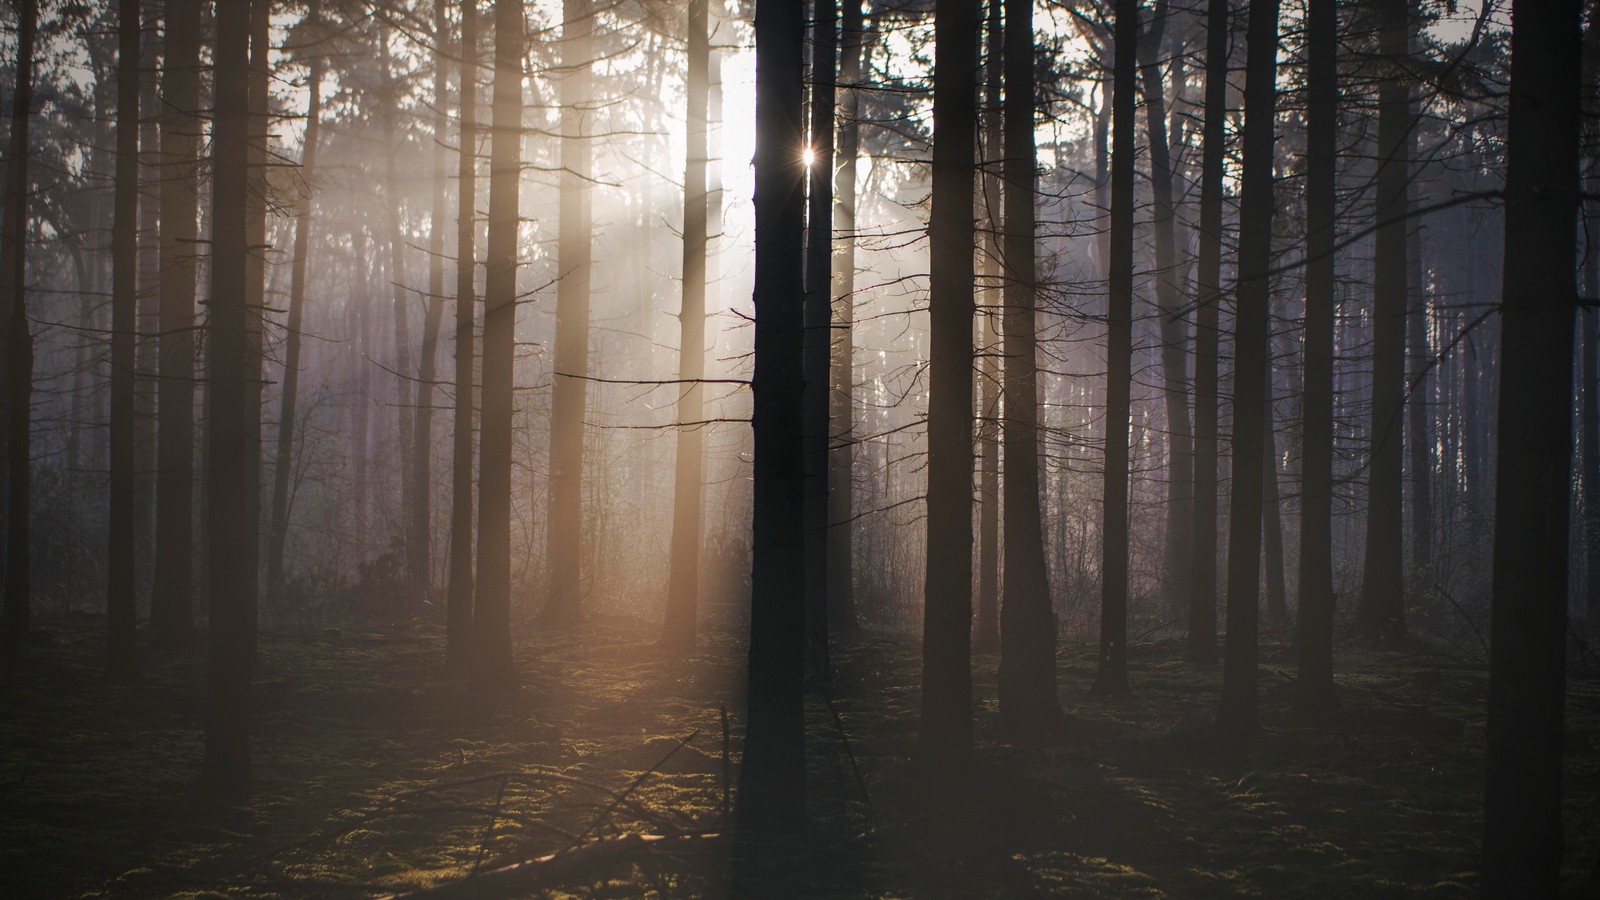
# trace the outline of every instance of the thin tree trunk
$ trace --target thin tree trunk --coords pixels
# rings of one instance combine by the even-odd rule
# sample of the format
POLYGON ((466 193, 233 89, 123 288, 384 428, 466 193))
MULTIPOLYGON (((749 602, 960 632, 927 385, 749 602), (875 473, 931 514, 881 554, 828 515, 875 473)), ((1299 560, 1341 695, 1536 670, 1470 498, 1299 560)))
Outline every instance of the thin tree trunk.
POLYGON ((524 22, 522 0, 495 0, 495 74, 492 108, 492 145, 482 381, 477 576, 477 591, 473 619, 474 648, 470 678, 472 688, 481 695, 514 691, 517 681, 510 636, 510 519, 515 322, 523 93, 524 22))
MULTIPOLYGON (((1590 309, 1583 310, 1582 365, 1580 380, 1583 389, 1582 408, 1583 460, 1582 480, 1583 488, 1585 567, 1585 613, 1590 621, 1600 621, 1600 310, 1590 309)), ((1585 249, 1589 275, 1587 282, 1589 296, 1594 296, 1599 280, 1595 277, 1600 246, 1591 246, 1585 249)))
POLYGON ((1367 511, 1362 589, 1357 614, 1357 627, 1364 638, 1393 646, 1404 639, 1406 631, 1403 584, 1403 421, 1407 285, 1409 145, 1412 128, 1410 94, 1402 69, 1406 64, 1410 39, 1408 0, 1382 0, 1378 5, 1379 54, 1383 72, 1379 89, 1377 198, 1373 269, 1372 397, 1369 427, 1371 454, 1368 469, 1367 511))
MULTIPOLYGON (((405 547, 405 578, 410 589, 409 596, 398 599, 403 607, 423 599, 419 589, 425 582, 420 566, 425 563, 426 553, 414 554, 420 536, 414 532, 417 521, 426 522, 426 510, 417 509, 427 501, 415 493, 413 456, 417 399, 421 395, 405 377, 411 372, 411 318, 412 294, 405 262, 404 197, 397 168, 396 149, 397 140, 384 140, 384 181, 389 283, 391 293, 394 348, 393 372, 401 375, 395 382, 396 397, 395 444, 399 451, 400 519, 400 537, 405 547)), ((385 80, 382 98, 381 126, 385 135, 396 134, 401 96, 401 78, 394 73, 390 49, 390 26, 386 23, 379 28, 379 67, 385 80)))
POLYGON ((562 52, 564 73, 557 84, 561 115, 561 163, 555 351, 550 426, 550 461, 546 563, 549 588, 543 617, 557 627, 571 627, 581 619, 579 538, 583 519, 584 421, 588 391, 589 317, 592 266, 591 149, 588 136, 589 106, 594 103, 591 67, 591 39, 595 15, 591 0, 563 0, 562 52))
POLYGON ((682 296, 680 314, 678 423, 669 581, 662 644, 679 653, 693 646, 696 637, 702 533, 703 481, 704 405, 706 299, 708 119, 710 49, 707 0, 689 0, 688 24, 686 159, 683 224, 682 296))
POLYGON ((1002 104, 1004 45, 1004 0, 989 0, 984 34, 984 104, 982 114, 982 188, 976 212, 984 230, 979 249, 979 279, 984 299, 979 311, 978 422, 979 521, 977 605, 973 641, 975 651, 990 652, 1000 649, 1000 420, 1002 401, 1000 328, 996 325, 1003 311, 1001 231, 1003 193, 1002 182, 1004 123, 1002 104))
POLYGON ((1004 211, 1004 393, 1003 450, 1006 464, 1003 475, 1005 544, 1003 549, 1005 590, 1001 613, 1001 658, 999 672, 1000 728, 1010 735, 1036 735, 1054 730, 1062 723, 1056 684, 1056 624, 1044 555, 1040 502, 1036 324, 1038 281, 1036 259, 1035 40, 1033 22, 1033 0, 1008 0, 1005 12, 1004 211))
POLYGON ((136 596, 135 414, 136 342, 137 325, 138 127, 140 93, 141 20, 139 0, 118 0, 117 118, 112 245, 113 276, 111 354, 110 480, 108 514, 107 596, 108 634, 105 675, 108 681, 123 683, 138 681, 136 596))
MULTIPOLYGON (((282 380, 266 570, 266 594, 270 602, 282 605, 287 599, 284 592, 284 555, 290 515, 290 486, 294 465, 295 441, 302 328, 315 196, 316 163, 321 113, 321 83, 326 62, 320 53, 311 58, 308 79, 309 100, 300 171, 300 179, 309 186, 297 210, 282 380)), ((320 10, 315 4, 309 14, 313 27, 320 24, 320 10)))
POLYGON ((447 658, 452 667, 463 667, 469 658, 473 616, 473 436, 473 412, 475 345, 476 203, 478 16, 475 0, 461 0, 459 94, 460 112, 455 330, 455 399, 452 424, 452 498, 447 609, 447 658))
POLYGON ((804 829, 806 800, 803 704, 804 531, 802 521, 804 456, 799 442, 803 400, 803 257, 804 189, 802 106, 804 16, 802 5, 788 0, 758 0, 756 13, 755 286, 753 549, 746 740, 737 794, 739 829, 749 832, 796 832, 804 829))
MULTIPOLYGON (((1407 281, 1409 289, 1406 338, 1410 373, 1406 383, 1406 450, 1409 457, 1411 497, 1410 551, 1414 573, 1420 580, 1416 587, 1424 594, 1432 591, 1431 565, 1433 556, 1432 474, 1431 419, 1432 412, 1431 393, 1436 380, 1428 377, 1431 361, 1428 333, 1428 295, 1423 284, 1422 247, 1422 223, 1407 220, 1407 281)), ((1416 206, 1414 198, 1408 196, 1408 209, 1416 206)))
POLYGON ((1196 310, 1194 483, 1190 578, 1189 587, 1187 658, 1195 662, 1211 662, 1217 656, 1218 460, 1218 408, 1219 310, 1222 298, 1223 205, 1226 150, 1228 53, 1230 46, 1229 0, 1208 0, 1205 104, 1197 268, 1194 303, 1196 310))
POLYGON ((1575 217, 1579 207, 1580 50, 1579 5, 1575 0, 1514 0, 1505 211, 1500 391, 1488 716, 1488 771, 1484 823, 1482 885, 1484 897, 1556 896, 1560 893, 1563 844, 1561 801, 1568 570, 1572 376, 1576 257, 1575 217))
POLYGON ((951 776, 973 766, 972 697, 970 664, 972 611, 973 349, 972 335, 974 254, 973 193, 977 115, 976 105, 978 45, 983 13, 978 0, 937 0, 935 11, 933 182, 929 234, 931 265, 929 304, 929 385, 927 428, 927 528, 921 712, 919 749, 924 765, 933 773, 951 776))
POLYGON ((260 523, 262 510, 261 453, 266 295, 266 276, 269 252, 267 218, 269 189, 267 144, 270 130, 270 23, 273 0, 253 0, 250 16, 249 99, 251 114, 248 139, 249 167, 247 172, 250 188, 246 196, 248 256, 246 261, 247 333, 249 344, 245 359, 249 389, 245 393, 245 422, 250 430, 253 451, 245 457, 249 467, 245 496, 252 537, 242 563, 249 577, 245 598, 249 604, 251 657, 256 655, 259 614, 260 523))
POLYGON ((1234 424, 1226 618, 1227 630, 1219 727, 1235 732, 1253 731, 1257 725, 1258 612, 1263 502, 1263 453, 1250 451, 1263 446, 1267 424, 1272 247, 1275 87, 1279 0, 1251 0, 1249 7, 1246 78, 1235 355, 1234 424))
POLYGON ((5 503, 5 573, 3 610, 0 614, 0 649, 11 663, 29 630, 31 614, 31 423, 33 344, 26 303, 26 234, 30 202, 29 139, 33 99, 34 57, 38 9, 37 0, 23 0, 18 6, 17 68, 12 101, 11 141, 7 158, 3 221, 0 226, 0 313, 6 320, 4 339, 7 355, 4 370, 6 480, 5 503))
POLYGON ((1129 429, 1131 382, 1133 277, 1133 191, 1135 144, 1135 89, 1139 8, 1136 0, 1117 0, 1114 47, 1109 269, 1109 292, 1107 304, 1105 415, 1104 440, 1102 593, 1098 672, 1091 692, 1104 698, 1128 693, 1126 631, 1129 584, 1129 429))
POLYGON ((1264 408, 1262 480, 1263 490, 1263 535, 1264 601, 1267 629, 1278 632, 1288 626, 1288 616, 1282 514, 1280 499, 1279 474, 1277 462, 1279 457, 1275 431, 1274 388, 1270 366, 1266 382, 1266 398, 1264 408))
POLYGON ((1301 478, 1302 484, 1298 596, 1296 706, 1303 709, 1324 709, 1335 703, 1332 648, 1334 611, 1332 533, 1334 343, 1335 321, 1338 108, 1339 88, 1337 79, 1338 25, 1337 0, 1311 0, 1307 12, 1307 72, 1306 249, 1301 478))
POLYGON ((807 663, 809 677, 826 684, 829 671, 828 636, 828 470, 832 268, 835 81, 837 77, 837 0, 814 0, 811 61, 809 199, 805 285, 804 414, 806 559, 805 563, 807 663))
POLYGON ((258 528, 250 500, 258 464, 250 458, 259 455, 258 424, 248 421, 249 394, 260 389, 251 372, 247 297, 250 94, 248 84, 251 2, 242 0, 219 5, 216 12, 215 107, 212 145, 213 170, 211 286, 208 321, 208 436, 207 461, 209 584, 209 641, 203 782, 214 797, 239 800, 250 793, 251 769, 249 700, 255 630, 252 564, 258 528))
POLYGON ((854 348, 853 333, 856 251, 856 185, 860 138, 860 98, 856 88, 862 79, 863 31, 862 0, 844 0, 841 19, 840 101, 833 227, 838 239, 834 241, 832 340, 830 423, 833 444, 829 452, 828 523, 828 621, 832 635, 852 634, 858 627, 853 578, 854 414, 854 348))

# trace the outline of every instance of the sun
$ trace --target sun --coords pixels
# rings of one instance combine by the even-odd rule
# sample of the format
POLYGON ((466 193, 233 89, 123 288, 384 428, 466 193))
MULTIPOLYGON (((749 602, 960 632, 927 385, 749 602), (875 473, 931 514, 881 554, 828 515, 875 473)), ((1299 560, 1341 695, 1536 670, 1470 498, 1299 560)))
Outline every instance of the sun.
POLYGON ((812 167, 816 160, 816 152, 812 147, 808 146, 803 150, 803 161, 804 165, 808 170, 812 167))

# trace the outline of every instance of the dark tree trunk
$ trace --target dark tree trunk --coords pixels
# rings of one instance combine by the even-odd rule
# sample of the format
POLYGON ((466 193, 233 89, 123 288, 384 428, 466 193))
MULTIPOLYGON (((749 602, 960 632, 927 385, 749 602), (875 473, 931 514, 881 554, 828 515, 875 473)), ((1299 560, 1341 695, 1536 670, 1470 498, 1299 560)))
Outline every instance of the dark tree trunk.
POLYGON ((1189 586, 1187 658, 1196 662, 1211 662, 1217 655, 1218 357, 1223 239, 1224 174, 1226 151, 1228 51, 1230 47, 1229 0, 1208 0, 1205 104, 1196 289, 1195 406, 1193 529, 1189 586))
POLYGON ((1306 252, 1301 474, 1302 484, 1298 596, 1296 705, 1303 709, 1323 709, 1335 703, 1332 648, 1334 611, 1332 534, 1334 339, 1335 319, 1338 109, 1339 89, 1337 78, 1338 26, 1337 0, 1311 0, 1307 13, 1307 69, 1306 252))
POLYGON ((157 647, 185 654, 194 648, 193 607, 193 529, 195 322, 199 196, 199 77, 202 9, 205 0, 168 0, 166 6, 160 170, 160 267, 157 514, 155 578, 152 600, 157 647))
POLYGON ((1218 717, 1218 726, 1233 732, 1253 731, 1257 724, 1257 678, 1264 453, 1250 451, 1264 445, 1267 421, 1272 248, 1275 87, 1279 0, 1251 0, 1249 5, 1243 149, 1235 356, 1234 416, 1226 620, 1226 640, 1222 699, 1218 717))
POLYGON ((492 107, 492 146, 487 247, 480 426, 477 592, 473 613, 474 649, 470 674, 472 690, 483 695, 513 691, 517 685, 510 630, 510 522, 515 324, 523 95, 524 18, 522 0, 495 0, 495 72, 492 107))
POLYGON ((703 509, 703 421, 706 339, 708 110, 710 53, 707 0, 690 0, 688 12, 686 163, 684 191, 682 297, 680 317, 678 422, 669 582, 662 644, 679 653, 693 646, 696 639, 703 509))
MULTIPOLYGON (((414 531, 415 522, 426 519, 426 512, 416 510, 426 500, 415 495, 413 451, 417 398, 423 396, 407 378, 411 371, 411 308, 414 298, 405 263, 404 200, 396 156, 398 140, 383 140, 386 244, 388 251, 388 279, 391 293, 394 352, 392 371, 400 376, 396 380, 394 445, 399 451, 398 481, 400 486, 399 537, 406 549, 404 564, 408 591, 405 597, 391 598, 404 607, 421 599, 421 562, 414 554, 418 536, 414 531)), ((396 134, 403 90, 402 75, 396 74, 390 50, 391 25, 380 18, 378 66, 384 80, 381 98, 380 126, 384 135, 396 134)))
POLYGON ((1371 453, 1368 469, 1367 511, 1362 589, 1357 614, 1358 629, 1364 638, 1393 646, 1404 639, 1406 629, 1403 584, 1403 421, 1407 285, 1409 145, 1413 125, 1405 73, 1410 38, 1408 0, 1381 0, 1377 7, 1380 63, 1383 67, 1379 89, 1377 198, 1373 269, 1373 371, 1369 429, 1371 453))
POLYGON ((792 832, 804 829, 806 800, 803 706, 804 532, 802 523, 804 454, 800 445, 803 402, 803 312, 804 138, 802 117, 804 12, 801 4, 786 0, 759 0, 756 15, 755 286, 753 551, 746 742, 737 795, 739 827, 757 832, 792 832))
POLYGON ((1133 279, 1133 193, 1135 142, 1135 89, 1139 8, 1136 0, 1117 0, 1114 43, 1109 270, 1106 343, 1107 366, 1104 447, 1102 593, 1098 673, 1091 693, 1103 697, 1119 696, 1128 692, 1126 633, 1129 580, 1129 430, 1131 379, 1133 279))
POLYGON ((920 738, 919 752, 929 771, 942 776, 966 770, 973 764, 971 682, 973 413, 972 342, 974 257, 973 186, 975 163, 978 42, 982 19, 978 0, 937 0, 935 16, 933 183, 929 228, 931 261, 927 497, 927 529, 920 738))
POLYGON ((255 627, 253 593, 256 584, 253 566, 258 527, 251 498, 259 463, 258 424, 248 421, 249 394, 260 389, 251 372, 247 298, 250 93, 248 85, 251 3, 243 0, 220 5, 216 10, 215 108, 212 144, 213 165, 211 286, 208 321, 208 441, 207 454, 209 610, 208 690, 205 719, 206 742, 203 783, 217 798, 238 799, 248 795, 251 779, 249 708, 255 627))
POLYGON ((1174 170, 1170 152, 1162 64, 1163 34, 1169 11, 1169 0, 1158 0, 1149 32, 1139 48, 1139 63, 1146 106, 1146 123, 1149 142, 1155 243, 1157 308, 1160 315, 1161 357, 1164 407, 1167 423, 1166 511, 1164 585, 1167 600, 1172 610, 1184 610, 1193 536, 1193 446, 1188 399, 1189 384, 1185 347, 1187 330, 1182 311, 1173 190, 1174 170))
MULTIPOLYGON (((1583 392, 1582 417, 1584 538, 1586 587, 1584 608, 1589 621, 1600 621, 1600 310, 1590 308, 1583 311, 1584 331, 1582 337, 1582 369, 1580 377, 1583 392)), ((1595 296, 1596 280, 1592 276, 1600 246, 1586 248, 1591 276, 1588 282, 1588 295, 1595 296)))
MULTIPOLYGON (((1422 222, 1407 220, 1407 281, 1409 290, 1406 337, 1409 374, 1406 384, 1406 449, 1410 471, 1410 545, 1413 573, 1418 580, 1416 588, 1424 594, 1432 590, 1433 526, 1431 480, 1433 467, 1431 442, 1432 389, 1436 381, 1427 377, 1432 364, 1428 333, 1428 295, 1424 285, 1422 258, 1422 222)), ((1408 207, 1416 207, 1415 198, 1408 197, 1408 207)))
POLYGON ((1035 138, 1035 52, 1032 0, 1008 0, 1005 11, 1004 220, 1004 407, 1003 450, 1006 463, 1003 476, 1005 527, 1004 560, 1005 593, 1001 612, 1001 659, 999 673, 1000 728, 1011 735, 1036 735, 1057 729, 1062 718, 1057 696, 1055 655, 1057 630, 1045 563, 1040 505, 1036 315, 1038 281, 1036 269, 1035 188, 1037 173, 1035 138))
POLYGON ((262 499, 261 484, 262 390, 264 370, 264 317, 266 313, 265 280, 269 252, 267 219, 269 183, 267 143, 270 130, 270 22, 273 0, 253 0, 249 23, 249 128, 247 139, 249 189, 246 195, 247 234, 246 279, 247 312, 245 321, 248 343, 245 358, 248 391, 244 394, 244 421, 249 430, 252 452, 248 454, 245 498, 251 538, 241 562, 249 581, 243 596, 249 605, 249 651, 253 660, 257 651, 259 612, 260 525, 262 499))
POLYGON ((979 312, 978 420, 979 524, 978 552, 979 564, 976 615, 973 639, 975 651, 992 652, 1000 647, 1000 479, 1001 349, 998 319, 1002 313, 1003 293, 1001 278, 1001 220, 1004 119, 1002 110, 1004 21, 1004 0, 989 0, 984 42, 984 83, 982 185, 978 211, 984 232, 980 244, 979 284, 983 285, 983 305, 979 312))
POLYGON ((7 356, 4 366, 6 481, 5 576, 3 610, 0 614, 0 650, 12 661, 29 628, 31 607, 31 423, 33 344, 26 303, 26 239, 29 202, 29 136, 32 113, 34 58, 38 9, 37 0, 25 0, 18 4, 17 70, 12 99, 12 120, 4 200, 4 217, 0 232, 0 314, 6 321, 4 339, 7 356))
POLYGON ((1488 752, 1482 885, 1486 898, 1559 895, 1563 839, 1561 796, 1568 579, 1571 401, 1576 259, 1575 217, 1579 206, 1580 49, 1579 4, 1576 0, 1515 0, 1512 9, 1512 63, 1506 182, 1500 392, 1488 722, 1488 752))
POLYGON ((832 343, 830 417, 833 445, 829 452, 828 525, 828 621, 831 634, 838 635, 853 633, 858 626, 853 583, 854 406, 852 400, 854 384, 853 330, 855 278, 857 161, 860 143, 860 99, 855 86, 862 81, 863 20, 861 0, 844 0, 841 24, 842 53, 839 80, 842 87, 833 227, 838 239, 834 241, 832 343))
MULTIPOLYGON (((326 61, 320 53, 311 58, 308 80, 309 100, 300 175, 309 192, 301 198, 296 218, 290 292, 285 345, 269 533, 265 592, 270 602, 281 604, 288 600, 284 594, 284 555, 291 508, 291 481, 293 477, 302 328, 315 196, 316 162, 321 112, 321 82, 326 61)), ((319 9, 315 5, 309 14, 314 24, 318 24, 319 9)))
POLYGON ((139 0, 118 0, 117 122, 112 243, 113 284, 112 289, 110 467, 108 522, 107 588, 108 637, 105 676, 109 681, 123 683, 138 681, 136 593, 136 510, 135 381, 137 319, 138 137, 140 89, 141 24, 139 0))
POLYGON ((590 178, 592 150, 587 137, 590 106, 594 103, 590 57, 594 15, 590 0, 563 0, 562 52, 564 72, 558 85, 561 114, 561 159, 557 297, 553 387, 550 420, 550 463, 546 561, 548 589, 544 618, 557 627, 571 627, 581 619, 579 535, 583 533, 582 485, 588 366, 592 243, 590 178))
POLYGON ((1263 497, 1263 533, 1264 601, 1267 629, 1279 631, 1287 627, 1288 616, 1283 531, 1283 520, 1280 497, 1278 462, 1279 455, 1275 431, 1274 389, 1272 373, 1269 364, 1264 408, 1262 481, 1263 497))
POLYGON ((835 84, 837 73, 837 3, 833 0, 815 0, 812 35, 810 115, 810 151, 806 261, 804 442, 806 458, 805 513, 807 670, 809 677, 825 685, 829 674, 828 633, 828 458, 832 293, 833 175, 835 84))
POLYGON ((452 426, 452 496, 447 609, 447 659, 453 667, 463 667, 469 658, 473 616, 473 472, 472 451, 475 345, 476 208, 477 196, 476 162, 477 138, 478 17, 475 0, 461 0, 459 92, 460 113, 457 242, 457 275, 455 321, 455 397, 452 426))

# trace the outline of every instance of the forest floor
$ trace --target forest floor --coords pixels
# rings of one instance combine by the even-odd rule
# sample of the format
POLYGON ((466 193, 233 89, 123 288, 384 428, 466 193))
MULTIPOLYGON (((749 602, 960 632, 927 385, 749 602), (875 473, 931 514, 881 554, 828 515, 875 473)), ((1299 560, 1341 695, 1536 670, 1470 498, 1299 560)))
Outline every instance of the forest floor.
MULTIPOLYGON (((737 762, 743 654, 731 636, 710 634, 693 660, 674 661, 655 651, 651 626, 623 619, 590 623, 580 634, 527 639, 518 646, 524 689, 511 701, 490 707, 475 702, 443 664, 443 634, 437 627, 263 635, 255 691, 256 797, 244 808, 214 807, 197 790, 204 669, 194 661, 146 657, 143 684, 116 688, 100 681, 101 621, 86 617, 45 622, 23 670, 0 676, 0 897, 277 896, 357 897, 411 890, 582 844, 599 849, 587 862, 541 876, 530 895, 600 897, 728 895, 729 857, 723 831, 724 750, 737 762), (691 835, 654 846, 618 838, 633 833, 691 835), (722 708, 735 718, 725 745, 722 708)), ((1245 742, 1222 739, 1210 726, 1221 682, 1218 667, 1184 664, 1176 642, 1135 644, 1130 661, 1132 697, 1106 704, 1083 694, 1095 671, 1092 646, 1067 643, 1059 657, 1066 735, 1049 745, 1022 747, 996 743, 995 656, 975 658, 980 767, 973 777, 935 790, 922 787, 909 758, 916 734, 918 643, 909 636, 871 634, 837 653, 833 700, 809 700, 811 830, 767 865, 760 894, 840 897, 1197 896, 1475 896, 1480 822, 1486 675, 1482 660, 1420 646, 1402 654, 1340 650, 1341 709, 1312 717, 1291 711, 1293 666, 1280 645, 1263 648, 1261 734, 1245 742)), ((1594 890, 1600 839, 1600 674, 1590 669, 1570 679, 1566 785, 1567 882, 1574 897, 1594 890)))

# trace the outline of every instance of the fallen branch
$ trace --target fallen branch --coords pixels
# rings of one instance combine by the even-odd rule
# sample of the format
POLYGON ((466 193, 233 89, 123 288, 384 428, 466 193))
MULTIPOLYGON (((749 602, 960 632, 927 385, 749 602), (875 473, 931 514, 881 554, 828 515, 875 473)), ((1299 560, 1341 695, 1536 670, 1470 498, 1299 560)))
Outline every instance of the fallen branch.
POLYGON ((720 839, 720 834, 670 836, 630 834, 614 839, 594 841, 579 847, 482 872, 462 879, 404 894, 392 896, 391 900, 490 900, 519 897, 578 879, 585 879, 619 864, 634 862, 642 855, 711 847, 720 839))

